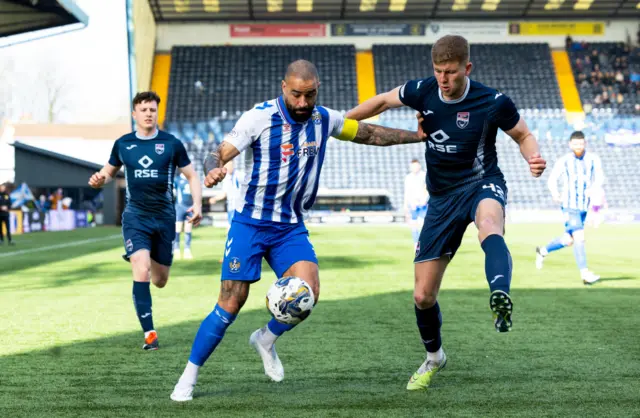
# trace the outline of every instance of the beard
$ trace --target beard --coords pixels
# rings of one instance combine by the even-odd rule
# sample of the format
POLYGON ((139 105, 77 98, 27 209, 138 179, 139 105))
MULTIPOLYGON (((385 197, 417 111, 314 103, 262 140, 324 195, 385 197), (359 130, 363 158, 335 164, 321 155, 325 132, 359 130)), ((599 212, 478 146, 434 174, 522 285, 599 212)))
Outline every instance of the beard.
POLYGON ((292 119, 297 122, 305 122, 311 117, 314 107, 314 106, 299 108, 295 108, 291 107, 288 103, 285 103, 288 112, 292 119))

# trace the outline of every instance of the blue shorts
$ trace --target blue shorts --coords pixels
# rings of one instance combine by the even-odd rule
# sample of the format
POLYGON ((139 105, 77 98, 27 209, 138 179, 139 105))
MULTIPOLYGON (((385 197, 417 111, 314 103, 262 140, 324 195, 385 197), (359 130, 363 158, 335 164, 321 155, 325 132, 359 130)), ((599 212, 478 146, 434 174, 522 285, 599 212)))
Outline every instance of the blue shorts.
POLYGON ((507 186, 502 178, 487 178, 471 186, 440 196, 431 196, 426 216, 420 236, 414 262, 418 263, 436 259, 446 255, 453 258, 461 243, 462 239, 469 224, 474 221, 478 204, 484 199, 489 198, 498 201, 504 209, 507 201, 507 186))
POLYGON ((563 209, 565 220, 565 231, 571 235, 574 231, 583 230, 584 228, 584 223, 588 212, 579 210, 569 209, 563 209))
POLYGON ((235 213, 225 246, 221 279, 254 282, 258 281, 261 276, 262 258, 266 260, 279 279, 295 263, 301 261, 309 261, 317 264, 318 262, 314 249, 310 241, 308 231, 303 223, 294 224, 274 223, 255 224, 241 222, 242 215, 235 213))
POLYGON ((188 216, 191 215, 186 211, 191 207, 189 206, 178 204, 175 205, 176 217, 176 222, 182 222, 186 221, 188 216))
POLYGON ((428 205, 423 205, 425 206, 420 206, 415 208, 410 211, 411 219, 414 220, 423 219, 425 218, 427 213, 428 205))
POLYGON ((175 238, 175 224, 172 219, 168 218, 164 219, 138 215, 125 212, 122 216, 122 230, 126 254, 124 257, 127 261, 136 251, 144 249, 149 250, 151 259, 162 265, 169 266, 172 264, 173 252, 173 242, 175 238))

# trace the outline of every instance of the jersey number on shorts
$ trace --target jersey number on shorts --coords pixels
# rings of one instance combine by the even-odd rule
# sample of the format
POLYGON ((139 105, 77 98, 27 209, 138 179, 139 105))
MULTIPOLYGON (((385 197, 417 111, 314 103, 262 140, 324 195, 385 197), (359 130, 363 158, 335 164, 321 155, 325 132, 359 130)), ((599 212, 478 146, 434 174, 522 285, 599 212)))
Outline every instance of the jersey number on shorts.
POLYGON ((486 184, 482 186, 483 190, 488 188, 492 190, 494 194, 498 197, 504 202, 504 192, 501 188, 500 186, 496 186, 495 184, 491 183, 490 184, 486 184))

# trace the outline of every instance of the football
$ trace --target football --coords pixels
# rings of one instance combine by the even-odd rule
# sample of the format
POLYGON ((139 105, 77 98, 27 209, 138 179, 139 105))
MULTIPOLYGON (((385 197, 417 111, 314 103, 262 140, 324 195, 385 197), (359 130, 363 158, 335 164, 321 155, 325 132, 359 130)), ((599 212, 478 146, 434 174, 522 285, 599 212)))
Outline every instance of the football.
POLYGON ((292 277, 283 277, 275 281, 268 291, 266 297, 266 304, 268 309, 272 315, 277 321, 288 324, 298 324, 308 316, 313 308, 314 304, 314 295, 310 286, 300 278, 291 276, 292 277))

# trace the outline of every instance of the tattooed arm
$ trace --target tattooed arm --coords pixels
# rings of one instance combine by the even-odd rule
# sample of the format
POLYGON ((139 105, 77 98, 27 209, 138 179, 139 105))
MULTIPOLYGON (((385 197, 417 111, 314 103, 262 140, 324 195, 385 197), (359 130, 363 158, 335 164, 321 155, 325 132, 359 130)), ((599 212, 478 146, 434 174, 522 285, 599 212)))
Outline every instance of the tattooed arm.
POLYGON ((225 178, 227 170, 223 166, 237 156, 240 152, 236 147, 227 141, 223 141, 218 148, 206 157, 203 166, 204 166, 205 180, 204 182, 205 186, 209 188, 214 186, 225 178))
POLYGON ((419 132, 415 132, 399 129, 389 128, 381 126, 359 122, 357 132, 352 141, 361 144, 379 146, 389 146, 394 145, 416 143, 425 141, 425 136, 419 132))

